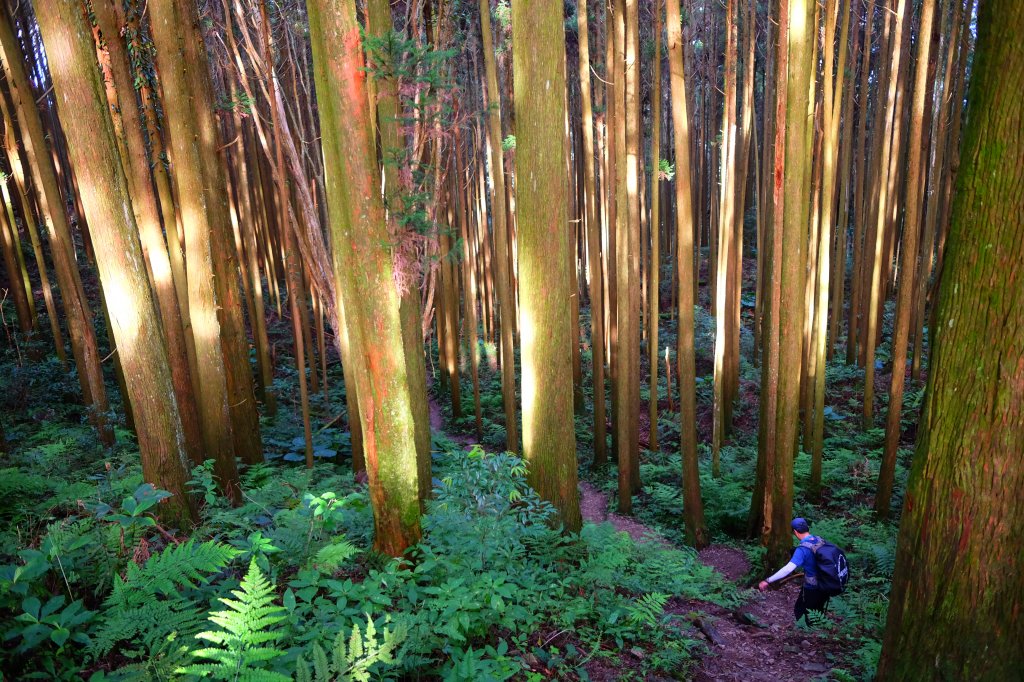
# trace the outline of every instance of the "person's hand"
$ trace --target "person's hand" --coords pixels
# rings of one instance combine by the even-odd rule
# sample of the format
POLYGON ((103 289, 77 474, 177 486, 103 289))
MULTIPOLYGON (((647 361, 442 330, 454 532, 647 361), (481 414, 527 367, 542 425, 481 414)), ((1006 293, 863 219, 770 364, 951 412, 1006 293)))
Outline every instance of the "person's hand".
POLYGON ((769 583, 768 582, 763 580, 759 583, 758 587, 760 591, 764 591, 768 589, 769 583))

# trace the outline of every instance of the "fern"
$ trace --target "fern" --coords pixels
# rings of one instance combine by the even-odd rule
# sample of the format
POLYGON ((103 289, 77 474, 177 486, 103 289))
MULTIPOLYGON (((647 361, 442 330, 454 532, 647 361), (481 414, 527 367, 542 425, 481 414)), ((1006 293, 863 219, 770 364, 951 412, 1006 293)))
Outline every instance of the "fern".
POLYGON ((351 558, 361 552, 358 548, 342 536, 338 536, 329 544, 320 549, 313 558, 313 563, 320 572, 326 574, 332 573, 351 558))
POLYGON ((113 591, 106 600, 102 623, 94 635, 91 651, 97 657, 103 657, 120 644, 124 646, 123 653, 130 658, 154 659, 182 656, 185 642, 189 640, 202 628, 202 614, 196 605, 182 596, 180 590, 207 583, 207 575, 222 570, 237 553, 237 549, 218 543, 189 541, 151 556, 143 566, 129 564, 125 578, 115 577, 113 591))
POLYGON ((182 544, 169 547, 163 551, 150 557, 144 565, 129 564, 125 580, 116 579, 113 596, 123 600, 123 593, 126 588, 149 595, 178 596, 180 587, 193 587, 206 582, 206 574, 219 572, 238 554, 238 550, 225 544, 210 542, 196 544, 193 539, 182 544))
POLYGON ((653 628, 659 627, 661 617, 668 600, 668 595, 661 593, 648 593, 635 600, 628 608, 627 614, 629 622, 635 625, 644 625, 653 628))
POLYGON ((312 668, 301 656, 298 662, 297 673, 297 682, 367 682, 370 678, 370 669, 376 664, 394 665, 398 662, 397 650, 406 639, 407 631, 405 627, 385 628, 382 639, 378 639, 377 631, 372 620, 367 615, 367 623, 365 633, 360 628, 359 624, 355 625, 348 639, 348 645, 343 632, 339 632, 334 641, 333 650, 330 657, 319 644, 315 644, 312 653, 312 668))
POLYGON ((285 619, 285 608, 273 604, 274 588, 252 560, 239 589, 231 592, 237 599, 219 599, 229 609, 211 613, 209 620, 218 626, 220 630, 200 632, 197 637, 216 645, 192 652, 194 656, 212 661, 212 663, 198 663, 181 668, 177 672, 222 680, 247 680, 251 682, 290 682, 290 677, 263 669, 262 665, 287 653, 274 646, 284 633, 276 625, 285 619))

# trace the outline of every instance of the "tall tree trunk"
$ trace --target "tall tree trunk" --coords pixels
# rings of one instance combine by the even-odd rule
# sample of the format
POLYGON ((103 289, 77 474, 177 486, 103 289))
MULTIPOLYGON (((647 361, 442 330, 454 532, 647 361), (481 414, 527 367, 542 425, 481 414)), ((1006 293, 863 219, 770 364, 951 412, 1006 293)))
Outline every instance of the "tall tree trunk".
MULTIPOLYGON (((661 71, 662 31, 660 0, 654 0, 654 72, 651 97, 652 139, 651 168, 651 227, 649 231, 651 238, 651 256, 649 261, 648 324, 649 391, 648 410, 649 429, 648 434, 648 449, 655 451, 659 450, 658 437, 658 378, 659 350, 658 339, 660 316, 659 289, 660 285, 661 243, 660 184, 662 75, 661 71)), ((671 386, 667 383, 667 390, 671 393, 671 386)))
POLYGON ((595 468, 607 462, 604 333, 604 295, 601 248, 601 224, 596 215, 597 190, 595 177, 593 109, 592 105, 587 4, 587 0, 579 0, 578 10, 579 56, 579 73, 581 93, 584 174, 585 226, 587 231, 588 273, 591 320, 591 337, 594 423, 594 448, 593 463, 595 468))
MULTIPOLYGON (((815 500, 820 494, 824 431, 824 410, 828 308, 831 269, 830 258, 835 204, 836 154, 838 150, 842 98, 845 79, 846 56, 850 17, 850 0, 844 0, 840 7, 835 0, 826 2, 826 24, 824 48, 824 84, 823 113, 824 127, 822 145, 822 187, 821 192, 817 273, 816 300, 814 308, 814 362, 813 411, 804 418, 812 420, 810 496, 815 500), (833 77, 836 8, 842 17, 838 47, 839 57, 833 77)), ((833 317, 840 313, 834 309, 833 317)))
MULTIPOLYGON (((419 492, 421 504, 429 497, 432 488, 431 461, 431 440, 429 406, 427 394, 423 336, 421 324, 421 304, 419 287, 409 284, 401 292, 400 313, 411 404, 414 420, 419 492)), ((396 82, 393 78, 383 77, 377 78, 377 114, 381 153, 380 171, 384 178, 384 203, 388 218, 388 231, 395 238, 405 238, 399 232, 397 215, 401 202, 396 164, 390 160, 399 154, 402 144, 398 128, 400 112, 396 82)), ((393 30, 390 4, 385 0, 370 0, 367 4, 368 34, 380 38, 388 36, 393 30)), ((419 273, 405 273, 407 281, 417 281, 419 273)), ((381 73, 387 73, 387 69, 380 69, 381 73)))
POLYGON ((371 132, 360 31, 354 0, 316 0, 308 4, 314 69, 325 163, 326 190, 336 284, 348 334, 350 369, 359 398, 359 415, 375 525, 375 548, 397 557, 420 538, 420 506, 414 418, 412 410, 400 316, 400 296, 394 281, 391 242, 382 198, 376 188, 379 175, 371 132))
POLYGON ((47 148, 46 137, 39 111, 35 105, 29 80, 7 11, 0 9, 0 58, 23 135, 22 140, 32 173, 32 179, 38 193, 42 218, 47 228, 53 261, 68 323, 69 335, 83 397, 83 403, 87 406, 90 420, 97 430, 103 443, 108 446, 113 444, 113 432, 106 420, 108 406, 92 316, 79 275, 69 223, 53 159, 47 148))
POLYGON ((811 174, 809 140, 813 118, 809 88, 813 77, 814 3, 809 0, 789 0, 786 32, 780 27, 780 41, 789 42, 785 70, 780 59, 778 75, 785 76, 786 115, 777 119, 780 127, 785 120, 788 129, 784 145, 777 145, 777 152, 785 155, 785 171, 783 177, 784 205, 781 241, 772 247, 781 249, 781 270, 778 274, 781 304, 771 313, 778 316, 778 385, 774 413, 762 411, 762 418, 775 421, 774 461, 768 463, 765 496, 766 515, 762 538, 768 549, 766 561, 769 565, 783 563, 791 550, 790 522, 793 498, 793 465, 799 421, 800 373, 795 369, 801 365, 804 306, 804 286, 810 196, 806 192, 811 174))
POLYGON ((104 189, 84 192, 83 201, 92 225, 96 262, 111 318, 111 327, 125 373, 128 396, 136 423, 145 480, 175 495, 166 502, 164 513, 177 523, 188 523, 194 516, 185 485, 189 466, 184 433, 157 309, 152 299, 130 197, 96 59, 92 34, 77 0, 58 0, 37 5, 37 18, 47 49, 47 56, 58 101, 65 110, 65 129, 70 156, 83 187, 104 189))
POLYGON ((186 340, 173 280, 167 247, 161 226, 157 199, 153 186, 143 133, 143 123, 136 103, 129 56, 121 40, 122 12, 116 0, 95 0, 92 4, 93 14, 104 39, 113 89, 108 88, 108 102, 112 111, 118 112, 111 120, 120 143, 121 157, 152 289, 160 316, 171 374, 185 436, 185 450, 194 464, 202 463, 202 444, 200 424, 186 346, 186 340))
POLYGON ((1024 212, 1024 110, 1019 94, 1024 88, 1024 53, 1019 48, 1019 37, 1024 31, 1024 6, 1011 0, 990 0, 981 4, 967 123, 934 334, 935 341, 918 444, 905 498, 886 633, 877 678, 884 681, 912 678, 1002 680, 1017 678, 1024 667, 1024 623, 1020 611, 1024 572, 1019 570, 1020 539, 1024 529, 1024 459, 1024 329, 1020 315, 1024 285, 1024 235, 1019 218, 1024 212))
POLYGON ((666 0, 666 21, 669 58, 675 159, 676 245, 677 290, 679 311, 677 341, 677 373, 679 377, 681 434, 680 441, 682 468, 684 520, 688 543, 699 549, 708 544, 700 485, 696 421, 696 388, 694 338, 694 258, 693 229, 695 222, 691 173, 689 124, 683 56, 682 23, 679 0, 666 0))
POLYGON ((895 469, 899 439, 911 312, 915 284, 921 217, 925 183, 922 179, 922 148, 925 144, 923 127, 925 114, 927 84, 932 26, 935 10, 935 0, 924 0, 920 18, 910 131, 908 141, 908 175, 906 192, 907 198, 901 254, 900 279, 892 345, 892 371, 884 448, 875 500, 875 512, 882 518, 888 518, 895 479, 895 469))
POLYGON ((233 252, 233 248, 221 248, 230 229, 225 186, 216 152, 218 143, 212 111, 206 108, 212 100, 212 88, 201 39, 197 32, 198 20, 194 5, 187 0, 167 1, 150 6, 153 39, 157 49, 157 63, 162 79, 164 108, 173 162, 171 167, 185 232, 189 307, 195 342, 198 375, 194 377, 205 455, 215 460, 215 472, 223 489, 231 500, 238 501, 240 496, 235 456, 244 454, 235 450, 228 374, 222 342, 223 307, 227 305, 213 281, 216 277, 215 262, 233 252), (203 58, 196 60, 196 49, 203 51, 203 58))
POLYGON ((889 223, 889 204, 895 191, 895 158, 899 156, 899 137, 898 130, 900 114, 899 101, 897 97, 900 81, 901 60, 907 0, 897 0, 892 40, 893 48, 892 67, 889 73, 888 90, 885 111, 884 139, 881 153, 877 160, 878 188, 878 203, 873 244, 868 245, 874 250, 867 295, 868 299, 866 327, 862 342, 865 348, 865 378, 862 426, 866 430, 873 425, 875 357, 880 312, 884 306, 882 273, 885 254, 884 246, 886 231, 895 227, 889 223))
POLYGON ((517 153, 519 248, 523 397, 523 453, 529 464, 529 481, 542 497, 555 505, 567 530, 578 531, 582 524, 578 488, 570 356, 571 326, 569 299, 575 291, 570 232, 566 229, 568 194, 565 151, 560 127, 551 123, 565 121, 566 68, 561 4, 516 0, 512 4, 514 97, 517 116, 517 153))
POLYGON ((516 409, 513 332, 516 327, 515 320, 516 316, 512 275, 508 266, 511 246, 511 227, 508 223, 505 204, 505 183, 502 148, 500 93, 498 83, 492 39, 489 0, 479 0, 483 51, 487 84, 486 88, 488 109, 487 119, 490 154, 488 160, 488 167, 491 180, 491 205, 494 242, 494 278, 500 312, 502 392, 506 426, 506 449, 513 452, 519 452, 518 418, 516 409))

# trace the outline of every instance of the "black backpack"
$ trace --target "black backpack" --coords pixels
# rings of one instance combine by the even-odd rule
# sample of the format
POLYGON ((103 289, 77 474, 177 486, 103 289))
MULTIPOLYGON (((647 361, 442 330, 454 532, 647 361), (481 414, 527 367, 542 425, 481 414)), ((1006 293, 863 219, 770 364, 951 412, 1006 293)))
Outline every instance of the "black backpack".
POLYGON ((842 593, 845 589, 849 576, 849 568, 845 553, 838 547, 818 537, 817 542, 810 542, 802 543, 814 554, 817 573, 817 588, 835 595, 842 593))

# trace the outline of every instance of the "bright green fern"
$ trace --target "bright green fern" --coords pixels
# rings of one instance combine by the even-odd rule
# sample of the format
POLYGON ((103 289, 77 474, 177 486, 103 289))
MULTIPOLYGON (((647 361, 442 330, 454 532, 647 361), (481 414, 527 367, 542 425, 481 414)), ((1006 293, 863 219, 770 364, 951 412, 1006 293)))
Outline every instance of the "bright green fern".
POLYGON ((354 627, 346 645, 346 639, 343 632, 338 632, 330 658, 319 644, 314 644, 312 668, 301 657, 298 663, 297 682, 369 682, 372 667, 376 664, 392 665, 398 662, 396 651, 406 638, 407 634, 405 627, 385 628, 382 639, 378 639, 378 635, 372 619, 368 617, 365 634, 357 623, 354 627))
POLYGON ((286 618, 284 608, 273 604, 274 588, 252 560, 239 589, 231 592, 237 599, 219 599, 229 609, 210 613, 209 620, 218 626, 220 630, 200 632, 196 637, 210 642, 215 645, 192 652, 195 657, 211 661, 182 667, 178 672, 211 679, 253 682, 291 682, 289 676, 266 670, 263 665, 287 653, 275 646, 284 633, 276 625, 286 618))

